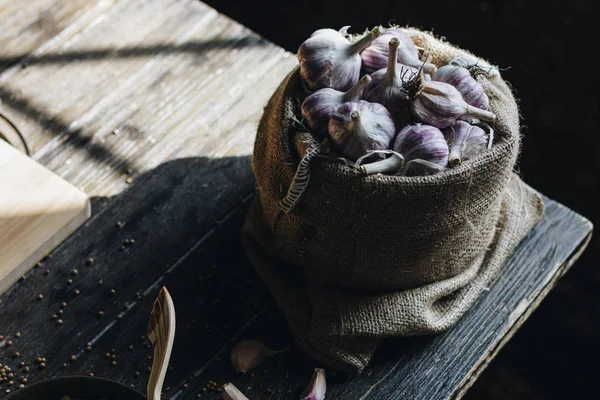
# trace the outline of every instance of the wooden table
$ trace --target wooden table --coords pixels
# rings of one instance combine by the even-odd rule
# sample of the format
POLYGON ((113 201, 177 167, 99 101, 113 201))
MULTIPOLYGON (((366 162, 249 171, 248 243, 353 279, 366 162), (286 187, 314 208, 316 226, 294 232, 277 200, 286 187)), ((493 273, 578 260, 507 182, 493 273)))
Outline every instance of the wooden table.
MULTIPOLYGON (((256 126, 265 103, 282 78, 296 65, 295 57, 196 0, 34 0, 23 2, 0 0, 0 95, 3 111, 24 132, 34 159, 93 196, 93 217, 0 298, 0 363, 11 366, 17 379, 24 374, 30 383, 58 376, 93 374, 129 384, 144 392, 151 353, 145 334, 152 303, 160 287, 166 285, 174 298, 179 325, 165 392, 169 399, 218 398, 218 393, 202 392, 209 379, 221 384, 231 380, 252 399, 297 399, 316 364, 294 348, 269 359, 252 375, 236 375, 229 364, 230 349, 239 339, 259 339, 277 349, 293 344, 288 329, 265 288, 245 258, 240 243, 240 227, 254 187, 250 159, 256 126), (17 367, 21 360, 30 366, 27 374, 17 367), (43 369, 34 361, 39 355, 47 360, 43 369)), ((386 341, 369 368, 359 377, 328 373, 328 399, 436 399, 460 397, 582 252, 591 236, 591 222, 547 198, 544 217, 508 261, 500 278, 455 328, 436 336, 386 341)), ((0 397, 16 387, 0 383, 0 397)))

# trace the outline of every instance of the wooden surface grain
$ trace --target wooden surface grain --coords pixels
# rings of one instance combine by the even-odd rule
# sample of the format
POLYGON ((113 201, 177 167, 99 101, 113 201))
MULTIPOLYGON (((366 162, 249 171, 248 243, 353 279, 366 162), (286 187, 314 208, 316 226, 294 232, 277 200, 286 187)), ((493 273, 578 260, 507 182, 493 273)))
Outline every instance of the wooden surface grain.
MULTIPOLYGON (((1 43, 11 42, 2 54, 0 85, 1 107, 27 136, 35 159, 95 197, 95 215, 26 276, 0 297, 0 362, 13 368, 15 381, 24 375, 30 383, 58 376, 92 374, 129 384, 144 392, 153 351, 146 336, 148 317, 159 288, 165 285, 173 296, 177 317, 177 333, 164 390, 169 399, 219 398, 206 387, 209 380, 222 384, 231 380, 252 399, 297 399, 316 365, 293 345, 290 332, 264 285, 248 263, 241 248, 240 229, 254 186, 249 157, 262 108, 281 79, 297 64, 294 57, 199 2, 191 0, 36 1, 20 10, 1 0, 0 16, 9 15, 13 24, 30 21, 0 34, 1 43), (240 339, 260 339, 275 349, 290 349, 271 358, 251 374, 237 375, 229 365, 229 350, 240 339), (26 28, 52 3, 63 6, 62 17, 42 34, 26 28), (10 39, 19 31, 25 32, 22 50, 10 39), (46 359, 44 368, 34 361, 38 356, 46 359), (22 11, 22 19, 13 16, 22 11)), ((328 399, 446 398, 459 396, 582 250, 590 236, 591 224, 580 216, 547 199, 544 217, 511 258, 499 279, 471 312, 454 329, 438 336, 386 341, 368 371, 353 377, 328 371, 328 399)), ((1 383, 0 398, 15 387, 1 383)))

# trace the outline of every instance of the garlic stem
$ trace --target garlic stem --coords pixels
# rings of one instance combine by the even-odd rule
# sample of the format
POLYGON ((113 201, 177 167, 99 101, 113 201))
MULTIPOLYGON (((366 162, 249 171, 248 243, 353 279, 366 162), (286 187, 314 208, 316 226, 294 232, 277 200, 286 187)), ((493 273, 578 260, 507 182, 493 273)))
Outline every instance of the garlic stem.
POLYGON ((359 53, 363 50, 370 45, 370 43, 378 37, 383 33, 383 29, 380 27, 375 27, 368 33, 366 35, 356 42, 351 44, 348 49, 348 54, 350 55, 359 53))
POLYGON ((386 159, 379 161, 367 164, 361 165, 360 167, 363 173, 370 175, 378 173, 395 172, 399 171, 403 167, 404 159, 398 154, 392 153, 391 156, 386 159))
POLYGON ((348 91, 342 96, 342 102, 344 103, 349 102, 358 101, 362 90, 365 87, 371 82, 371 78, 369 75, 365 75, 348 91))
POLYGON ((460 153, 458 146, 453 146, 450 152, 448 159, 449 164, 452 166, 458 166, 461 164, 461 160, 460 153))
POLYGON ((494 113, 471 106, 467 104, 467 113, 464 115, 468 115, 472 117, 477 118, 484 121, 493 122, 496 120, 496 116, 494 113))
POLYGON ((391 85, 396 77, 396 70, 398 50, 399 44, 399 40, 396 36, 389 40, 388 64, 385 78, 391 85))

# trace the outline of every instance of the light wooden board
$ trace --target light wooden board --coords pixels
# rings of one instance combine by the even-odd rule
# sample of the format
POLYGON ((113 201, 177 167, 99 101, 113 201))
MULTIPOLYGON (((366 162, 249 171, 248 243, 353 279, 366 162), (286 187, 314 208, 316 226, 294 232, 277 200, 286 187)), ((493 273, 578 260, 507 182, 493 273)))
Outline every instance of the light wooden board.
POLYGON ((0 295, 30 269, 33 264, 37 262, 89 218, 91 211, 88 196, 64 180, 0 139, 0 295))

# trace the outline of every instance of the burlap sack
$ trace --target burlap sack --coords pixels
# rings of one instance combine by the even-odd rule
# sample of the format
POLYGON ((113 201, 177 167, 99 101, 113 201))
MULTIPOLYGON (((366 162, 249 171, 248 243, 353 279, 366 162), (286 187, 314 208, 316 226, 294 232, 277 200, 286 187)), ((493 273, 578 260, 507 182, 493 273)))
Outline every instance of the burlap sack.
MULTIPOLYGON (((499 117, 494 126, 496 137, 493 148, 484 154, 455 168, 430 176, 409 177, 377 175, 365 176, 349 164, 323 153, 311 134, 298 127, 298 99, 302 90, 297 68, 289 74, 269 101, 259 126, 254 149, 253 168, 258 184, 257 194, 244 226, 244 241, 250 260, 272 293, 286 317, 300 347, 317 360, 343 370, 362 370, 370 359, 381 337, 431 334, 446 330, 458 321, 495 277, 507 258, 541 215, 543 207, 541 197, 512 172, 519 152, 519 113, 510 89, 497 72, 479 79, 490 99, 490 108, 499 117), (303 193, 292 189, 293 182, 309 182, 303 193)), ((407 28, 417 45, 430 52, 439 67, 457 55, 477 62, 473 55, 436 39, 432 35, 407 28)))

